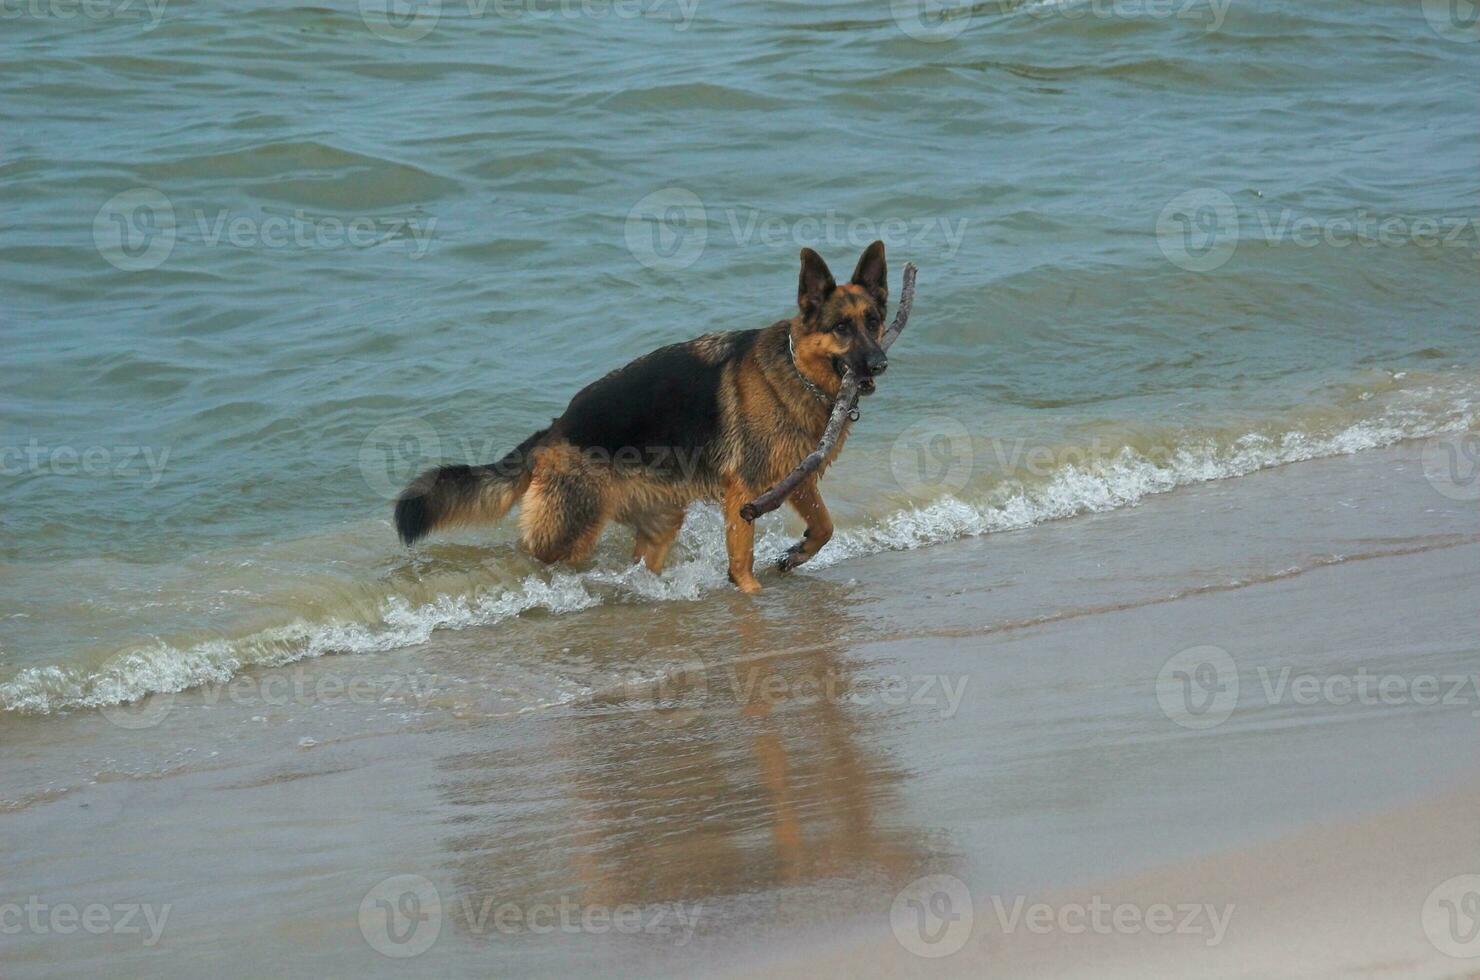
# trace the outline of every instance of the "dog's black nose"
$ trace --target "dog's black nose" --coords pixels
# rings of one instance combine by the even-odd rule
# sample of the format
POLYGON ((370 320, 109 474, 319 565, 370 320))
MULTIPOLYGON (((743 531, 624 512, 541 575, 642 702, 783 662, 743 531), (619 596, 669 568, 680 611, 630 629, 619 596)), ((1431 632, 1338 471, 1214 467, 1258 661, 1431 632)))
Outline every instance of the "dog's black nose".
POLYGON ((883 374, 888 368, 888 358, 881 353, 875 356, 871 356, 867 358, 865 365, 867 371, 870 376, 878 376, 883 374))

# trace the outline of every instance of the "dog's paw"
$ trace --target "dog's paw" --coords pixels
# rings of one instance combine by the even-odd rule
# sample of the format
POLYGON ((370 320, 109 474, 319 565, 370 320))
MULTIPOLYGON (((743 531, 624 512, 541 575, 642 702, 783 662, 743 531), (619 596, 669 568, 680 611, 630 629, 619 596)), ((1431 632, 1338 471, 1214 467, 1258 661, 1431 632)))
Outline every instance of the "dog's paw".
POLYGON ((799 542, 786 551, 776 565, 781 572, 789 572, 809 560, 811 556, 804 550, 804 543, 799 542))
POLYGON ((728 577, 730 582, 741 592, 747 594, 754 594, 761 591, 762 587, 758 580, 755 579, 753 575, 742 578, 738 578, 731 572, 728 577))

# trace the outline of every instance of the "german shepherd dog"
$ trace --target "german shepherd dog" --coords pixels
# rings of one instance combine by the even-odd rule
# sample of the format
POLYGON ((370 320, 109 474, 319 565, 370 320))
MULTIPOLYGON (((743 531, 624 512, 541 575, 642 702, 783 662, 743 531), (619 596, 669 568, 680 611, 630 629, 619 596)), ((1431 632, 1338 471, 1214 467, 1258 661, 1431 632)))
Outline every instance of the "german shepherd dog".
MULTIPOLYGON (((549 427, 532 435, 495 464, 441 466, 422 473, 406 487, 395 504, 395 527, 408 545, 437 528, 500 519, 518 502, 521 546, 544 562, 587 560, 609 519, 631 526, 636 534, 634 557, 658 574, 692 500, 719 501, 725 515, 729 578, 744 593, 762 588, 753 573, 753 526, 740 517, 741 507, 789 473, 819 444, 846 366, 861 378, 861 392, 869 394, 889 364, 880 344, 888 295, 885 244, 877 240, 864 250, 849 282, 838 286, 823 259, 810 248, 802 248, 797 315, 762 329, 711 334, 655 350, 582 389, 549 427)), ((806 523, 805 536, 780 559, 779 568, 786 572, 809 560, 829 541, 834 527, 816 484, 827 464, 795 489, 789 500, 806 523)))

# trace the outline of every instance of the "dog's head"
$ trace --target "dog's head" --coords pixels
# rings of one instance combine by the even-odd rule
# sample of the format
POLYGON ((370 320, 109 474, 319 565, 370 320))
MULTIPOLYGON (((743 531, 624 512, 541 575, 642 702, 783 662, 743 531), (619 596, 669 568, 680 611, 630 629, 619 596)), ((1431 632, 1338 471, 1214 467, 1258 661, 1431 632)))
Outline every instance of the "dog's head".
POLYGON ((800 314, 792 329, 797 366, 802 373, 831 392, 837 392, 845 367, 860 378, 860 392, 871 395, 875 387, 874 379, 888 368, 888 360, 879 342, 883 332, 888 293, 888 285, 884 243, 876 240, 864 250, 848 283, 838 286, 823 259, 811 248, 802 248, 798 298, 800 314))

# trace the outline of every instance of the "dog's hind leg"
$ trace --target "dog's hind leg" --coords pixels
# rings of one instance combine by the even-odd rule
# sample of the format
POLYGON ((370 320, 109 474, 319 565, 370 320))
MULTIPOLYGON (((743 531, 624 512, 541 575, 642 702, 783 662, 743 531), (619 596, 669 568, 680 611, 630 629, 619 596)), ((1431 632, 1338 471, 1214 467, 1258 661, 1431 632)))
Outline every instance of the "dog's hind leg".
POLYGON ((636 533, 633 559, 642 561, 653 574, 661 573, 667 554, 681 527, 685 515, 681 506, 651 511, 640 515, 633 522, 636 533))
POLYGON ((580 562, 590 558, 608 516, 601 479, 583 469, 574 454, 557 450, 543 455, 537 465, 533 479, 522 501, 519 523, 521 543, 535 557, 546 563, 562 561, 580 562))

